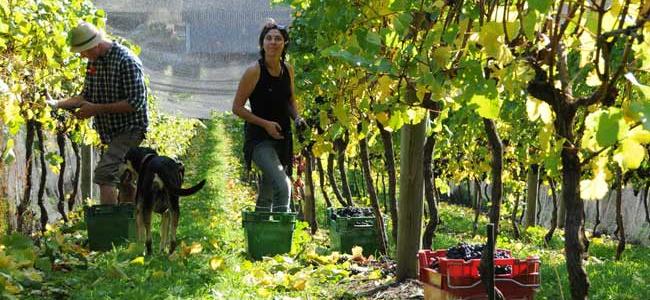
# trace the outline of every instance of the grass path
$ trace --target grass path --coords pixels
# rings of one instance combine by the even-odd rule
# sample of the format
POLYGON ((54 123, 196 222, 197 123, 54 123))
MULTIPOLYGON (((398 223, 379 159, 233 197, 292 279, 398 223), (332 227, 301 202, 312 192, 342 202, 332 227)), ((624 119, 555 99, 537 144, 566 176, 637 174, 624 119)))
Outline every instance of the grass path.
MULTIPOLYGON (((74 266, 65 271, 60 270, 46 272, 47 293, 33 294, 28 298, 41 299, 45 296, 55 298, 90 299, 312 299, 324 299, 332 295, 326 288, 334 289, 332 283, 350 275, 343 269, 349 266, 328 266, 327 270, 319 269, 318 263, 310 264, 310 260, 297 257, 309 253, 327 266, 327 257, 315 254, 313 250, 305 251, 307 244, 313 245, 305 230, 297 229, 294 235, 294 252, 290 255, 278 257, 259 262, 250 262, 245 257, 244 235, 241 226, 241 210, 252 207, 253 191, 239 181, 241 174, 241 165, 238 158, 240 145, 232 145, 229 136, 236 136, 238 128, 227 118, 217 117, 207 123, 194 140, 185 161, 186 171, 186 185, 193 184, 203 178, 207 179, 207 184, 200 192, 190 197, 181 198, 181 216, 178 230, 179 246, 171 257, 158 252, 159 216, 155 215, 153 225, 155 255, 143 257, 143 246, 134 244, 120 247, 104 253, 89 253, 81 247, 73 246, 74 251, 62 252, 68 266, 75 260, 74 266)), ((65 230, 65 240, 84 235, 83 224, 79 223, 65 230)), ((66 241, 65 248, 75 241, 66 241)))
POLYGON ((51 274, 53 280, 68 288, 71 298, 76 299, 214 299, 214 295, 218 295, 216 288, 228 286, 241 286, 235 276, 224 276, 226 268, 234 264, 232 254, 240 251, 241 239, 232 228, 236 225, 236 218, 229 214, 237 203, 230 200, 226 190, 227 179, 230 175, 228 166, 228 144, 222 127, 218 122, 210 121, 205 130, 200 131, 189 151, 190 155, 185 159, 186 171, 186 185, 193 184, 201 178, 207 178, 207 183, 203 190, 193 196, 181 198, 181 213, 178 235, 180 244, 175 254, 169 257, 158 252, 159 216, 154 213, 154 248, 155 254, 151 257, 142 257, 142 246, 134 244, 107 252, 88 255, 87 269, 76 268, 67 273, 55 272, 51 274))

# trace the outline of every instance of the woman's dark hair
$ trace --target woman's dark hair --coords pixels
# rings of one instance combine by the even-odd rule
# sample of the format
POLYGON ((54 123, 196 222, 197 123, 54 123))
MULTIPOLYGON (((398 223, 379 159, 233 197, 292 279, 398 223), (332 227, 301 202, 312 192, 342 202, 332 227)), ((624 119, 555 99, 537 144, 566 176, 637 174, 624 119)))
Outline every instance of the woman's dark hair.
POLYGON ((274 29, 278 30, 281 34, 284 40, 284 46, 281 58, 284 62, 289 42, 289 37, 288 32, 286 26, 276 24, 273 20, 264 25, 259 37, 259 43, 261 59, 265 57, 265 52, 263 47, 263 43, 265 38, 269 31, 274 29))

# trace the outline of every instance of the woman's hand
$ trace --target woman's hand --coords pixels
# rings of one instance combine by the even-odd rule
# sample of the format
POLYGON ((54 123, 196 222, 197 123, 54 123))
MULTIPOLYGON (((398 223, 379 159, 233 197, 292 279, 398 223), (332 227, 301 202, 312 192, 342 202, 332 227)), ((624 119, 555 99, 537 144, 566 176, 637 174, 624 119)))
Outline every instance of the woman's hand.
POLYGON ((265 122, 264 127, 263 127, 270 136, 275 139, 283 139, 284 137, 281 133, 282 128, 281 127, 277 122, 270 121, 266 121, 268 122, 265 122))

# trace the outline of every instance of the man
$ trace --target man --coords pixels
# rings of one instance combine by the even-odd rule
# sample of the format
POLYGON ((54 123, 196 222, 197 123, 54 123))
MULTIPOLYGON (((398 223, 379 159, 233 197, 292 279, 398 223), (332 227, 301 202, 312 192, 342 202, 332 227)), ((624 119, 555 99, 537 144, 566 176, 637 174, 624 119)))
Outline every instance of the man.
POLYGON ((117 204, 117 196, 116 187, 119 183, 118 170, 125 154, 129 148, 140 145, 143 140, 148 124, 147 94, 141 62, 129 49, 118 43, 105 38, 103 33, 91 24, 83 22, 69 32, 68 41, 72 51, 80 54, 82 58, 88 59, 84 86, 82 94, 62 101, 48 101, 54 108, 75 109, 75 116, 83 119, 94 117, 93 126, 99 134, 102 142, 106 147, 103 152, 94 172, 94 182, 100 186, 100 204, 117 204))

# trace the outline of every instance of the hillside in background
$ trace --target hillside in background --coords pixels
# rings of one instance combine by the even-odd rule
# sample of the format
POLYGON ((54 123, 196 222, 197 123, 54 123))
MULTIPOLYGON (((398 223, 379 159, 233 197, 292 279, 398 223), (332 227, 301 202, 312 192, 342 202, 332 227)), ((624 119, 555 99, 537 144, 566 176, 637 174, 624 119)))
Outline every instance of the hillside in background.
POLYGON ((269 0, 228 0, 212 1, 196 0, 174 1, 96 0, 95 4, 107 12, 107 29, 110 33, 124 37, 139 45, 142 49, 140 56, 147 72, 151 77, 151 87, 160 101, 161 109, 167 113, 178 114, 189 117, 208 118, 211 110, 224 111, 229 109, 240 78, 246 66, 255 60, 258 52, 257 39, 260 29, 266 18, 271 17, 281 24, 288 24, 290 20, 290 8, 281 6, 271 7, 269 0))

